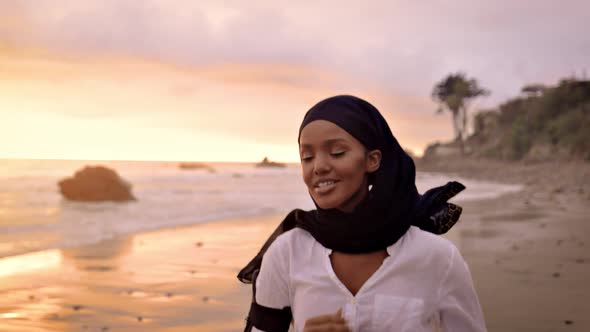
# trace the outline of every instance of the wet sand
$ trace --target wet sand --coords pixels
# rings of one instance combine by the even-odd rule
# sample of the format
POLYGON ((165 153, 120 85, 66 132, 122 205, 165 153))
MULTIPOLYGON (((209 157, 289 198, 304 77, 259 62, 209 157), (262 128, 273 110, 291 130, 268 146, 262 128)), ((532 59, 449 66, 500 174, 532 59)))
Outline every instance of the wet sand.
MULTIPOLYGON (((241 331, 250 300, 250 287, 237 282, 235 274, 255 253, 283 216, 260 218, 245 218, 127 236, 84 247, 51 250, 8 258, 0 259, 0 331, 20 332, 45 331, 241 331)), ((526 184, 523 191, 491 200, 463 203, 464 214, 460 222, 447 236, 457 244, 470 267, 483 309, 489 331, 590 331, 587 301, 590 297, 590 225, 588 216, 590 199, 589 181, 590 171, 586 164, 556 167, 544 166, 533 169, 510 167, 478 162, 476 166, 467 164, 444 166, 418 164, 419 170, 455 173, 465 177, 526 184)))
POLYGON ((76 248, 50 250, 0 260, 0 331, 156 331, 169 332, 192 331, 238 331, 242 329, 251 294, 249 287, 238 282, 236 274, 246 260, 258 251, 261 239, 272 232, 279 217, 234 220, 134 235, 76 248))

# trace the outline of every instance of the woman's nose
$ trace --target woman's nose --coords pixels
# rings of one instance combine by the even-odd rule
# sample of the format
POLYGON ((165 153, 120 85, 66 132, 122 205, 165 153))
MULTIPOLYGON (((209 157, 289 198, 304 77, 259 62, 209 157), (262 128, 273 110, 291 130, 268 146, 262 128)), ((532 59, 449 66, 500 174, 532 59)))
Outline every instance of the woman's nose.
POLYGON ((322 174, 330 171, 331 167, 330 163, 328 159, 322 156, 316 156, 314 166, 314 173, 317 174, 322 174))

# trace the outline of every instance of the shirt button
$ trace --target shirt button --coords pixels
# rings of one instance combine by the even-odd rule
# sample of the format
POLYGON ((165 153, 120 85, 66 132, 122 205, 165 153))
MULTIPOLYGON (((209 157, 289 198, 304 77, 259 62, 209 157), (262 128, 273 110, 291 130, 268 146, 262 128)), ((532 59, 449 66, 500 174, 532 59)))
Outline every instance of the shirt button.
POLYGON ((355 298, 352 298, 350 302, 352 303, 350 304, 356 304, 356 302, 355 298))

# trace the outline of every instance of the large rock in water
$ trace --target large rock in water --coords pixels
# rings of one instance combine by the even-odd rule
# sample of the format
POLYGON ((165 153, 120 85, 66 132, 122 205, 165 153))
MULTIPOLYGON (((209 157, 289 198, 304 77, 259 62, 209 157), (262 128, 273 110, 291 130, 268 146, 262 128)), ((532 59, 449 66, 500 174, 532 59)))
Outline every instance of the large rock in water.
POLYGON ((131 191, 131 185, 120 177, 114 170, 101 166, 87 166, 76 172, 73 178, 62 179, 58 184, 62 195, 69 200, 78 201, 96 202, 101 201, 116 201, 120 202, 125 201, 136 200, 131 191))

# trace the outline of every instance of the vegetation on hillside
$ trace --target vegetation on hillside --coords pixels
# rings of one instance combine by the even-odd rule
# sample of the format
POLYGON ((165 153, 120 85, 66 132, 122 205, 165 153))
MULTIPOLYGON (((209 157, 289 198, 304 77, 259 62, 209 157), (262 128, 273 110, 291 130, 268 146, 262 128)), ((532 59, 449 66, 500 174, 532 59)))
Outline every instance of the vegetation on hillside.
POLYGON ((590 80, 564 79, 557 86, 547 87, 540 85, 530 85, 522 88, 523 95, 501 104, 497 110, 490 110, 477 114, 474 119, 474 134, 467 139, 466 144, 473 154, 492 158, 518 160, 522 159, 537 160, 562 159, 581 159, 590 160, 590 80))

